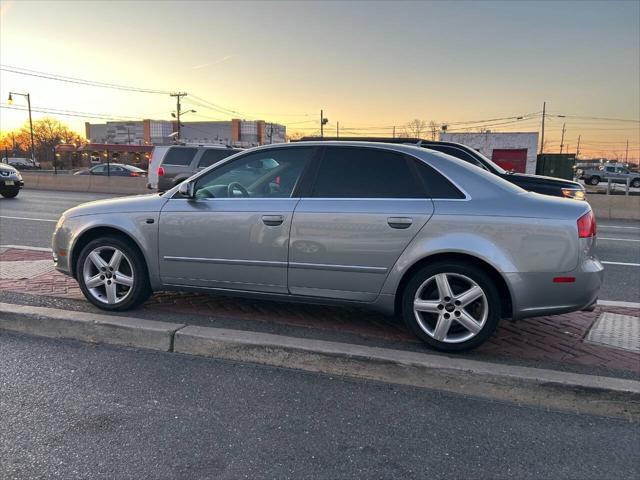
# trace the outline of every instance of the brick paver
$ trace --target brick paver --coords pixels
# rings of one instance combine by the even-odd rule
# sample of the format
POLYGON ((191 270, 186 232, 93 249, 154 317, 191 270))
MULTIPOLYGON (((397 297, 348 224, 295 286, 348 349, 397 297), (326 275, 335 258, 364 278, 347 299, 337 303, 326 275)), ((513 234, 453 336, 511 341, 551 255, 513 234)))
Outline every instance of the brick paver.
MULTIPOLYGON (((145 304, 146 308, 185 314, 193 314, 221 318, 251 320, 324 330, 346 332, 364 337, 414 343, 419 343, 399 320, 361 309, 244 299, 203 294, 172 292, 158 292, 145 304)), ((640 373, 640 354, 585 342, 588 331, 603 311, 635 315, 639 313, 626 308, 612 307, 598 307, 594 312, 576 312, 569 314, 528 319, 515 322, 502 321, 494 336, 477 350, 482 353, 498 357, 515 357, 533 360, 561 362, 629 370, 640 373)), ((72 299, 84 298, 75 280, 56 271, 26 280, 0 280, 0 290, 72 299)), ((10 249, 0 253, 0 261, 35 260, 50 258, 50 253, 10 249)))

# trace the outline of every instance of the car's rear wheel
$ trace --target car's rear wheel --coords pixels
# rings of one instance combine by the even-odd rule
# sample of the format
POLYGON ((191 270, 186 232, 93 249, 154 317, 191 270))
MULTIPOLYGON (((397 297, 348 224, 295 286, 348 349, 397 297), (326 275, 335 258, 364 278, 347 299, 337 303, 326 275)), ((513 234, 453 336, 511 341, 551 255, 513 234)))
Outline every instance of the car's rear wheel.
POLYGON ((103 310, 120 311, 131 309, 145 301, 151 293, 146 266, 140 252, 127 241, 117 237, 105 237, 91 241, 85 246, 80 254, 76 268, 76 277, 83 293, 90 302, 103 310))
POLYGON ((591 185, 598 185, 600 181, 600 178, 596 176, 593 176, 589 178, 588 183, 591 185))
POLYGON ((3 197, 8 198, 13 198, 17 196, 19 192, 19 188, 14 188, 10 189, 6 189, 1 191, 0 193, 3 197))
POLYGON ((500 319, 501 308, 498 290, 489 276, 479 268, 473 265, 455 262, 438 262, 423 268, 416 272, 407 284, 402 296, 402 313, 406 324, 414 333, 426 343, 437 350, 448 352, 456 352, 472 349, 483 343, 494 331, 500 319))

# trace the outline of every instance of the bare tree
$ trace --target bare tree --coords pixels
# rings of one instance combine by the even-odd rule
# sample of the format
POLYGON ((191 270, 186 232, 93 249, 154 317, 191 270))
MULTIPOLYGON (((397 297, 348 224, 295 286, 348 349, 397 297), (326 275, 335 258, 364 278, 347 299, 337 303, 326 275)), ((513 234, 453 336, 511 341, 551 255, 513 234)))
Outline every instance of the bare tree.
POLYGON ((423 134, 427 129, 427 124, 424 120, 415 119, 408 123, 404 127, 404 135, 408 137, 415 138, 421 138, 423 134))
POLYGON ((429 122, 429 129, 432 141, 435 141, 438 133, 439 125, 433 120, 429 122))

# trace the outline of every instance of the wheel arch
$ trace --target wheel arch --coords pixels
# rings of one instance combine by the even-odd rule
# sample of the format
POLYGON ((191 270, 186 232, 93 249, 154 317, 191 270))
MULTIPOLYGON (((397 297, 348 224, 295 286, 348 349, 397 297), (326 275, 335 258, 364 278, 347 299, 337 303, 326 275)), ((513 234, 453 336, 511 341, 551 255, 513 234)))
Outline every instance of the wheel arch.
POLYGON ((452 261, 472 264, 480 268, 487 273, 494 282, 499 293, 501 306, 501 318, 511 318, 513 315, 513 296, 508 284, 502 274, 492 265, 484 260, 472 255, 466 253, 450 252, 440 252, 424 257, 418 260, 409 267, 404 273, 399 283, 396 291, 394 308, 397 315, 401 312, 402 298, 404 290, 410 279, 416 271, 430 264, 441 261, 452 261))
POLYGON ((147 275, 150 276, 149 268, 147 260, 141 247, 137 241, 130 235, 123 230, 113 226, 95 226, 87 229, 80 234, 75 240, 71 248, 70 263, 70 270, 73 277, 76 278, 77 263, 81 252, 88 243, 98 238, 109 236, 119 238, 125 241, 135 248, 143 261, 147 275))

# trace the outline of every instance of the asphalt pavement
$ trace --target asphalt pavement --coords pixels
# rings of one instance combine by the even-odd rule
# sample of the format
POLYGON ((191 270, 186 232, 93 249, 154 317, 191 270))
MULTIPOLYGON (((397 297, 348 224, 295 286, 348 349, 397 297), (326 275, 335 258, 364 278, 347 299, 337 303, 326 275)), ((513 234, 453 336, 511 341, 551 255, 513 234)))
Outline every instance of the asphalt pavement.
POLYGON ((172 479, 227 478, 305 478, 324 479, 359 478, 596 479, 600 480, 638 478, 640 471, 637 449, 640 439, 639 425, 622 420, 556 412, 428 390, 193 357, 0 333, 2 364, 0 371, 0 409, 4 421, 0 438, 0 478, 168 478, 172 479))
MULTIPOLYGON (((25 189, 14 199, 0 199, 0 245, 24 245, 36 247, 50 247, 51 237, 56 222, 62 212, 67 209, 84 202, 113 197, 113 195, 73 192, 31 190, 25 189)), ((640 302, 640 222, 613 220, 607 220, 598 223, 598 242, 597 251, 599 256, 605 263, 605 280, 599 297, 604 300, 640 302)))

